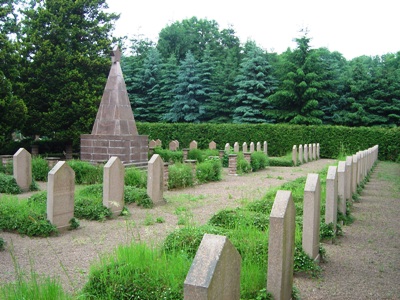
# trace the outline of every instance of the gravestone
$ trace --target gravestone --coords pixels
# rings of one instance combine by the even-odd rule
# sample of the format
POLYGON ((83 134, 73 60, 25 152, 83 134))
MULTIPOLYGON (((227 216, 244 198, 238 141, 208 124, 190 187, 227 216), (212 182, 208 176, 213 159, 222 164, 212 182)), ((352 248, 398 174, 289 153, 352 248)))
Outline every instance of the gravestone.
POLYGON ((339 160, 337 172, 338 170, 338 211, 339 211, 344 215, 346 215, 346 184, 347 186, 346 177, 346 162, 344 161, 340 161, 339 160))
POLYGON ((346 190, 346 199, 350 200, 348 201, 352 200, 352 160, 353 162, 352 156, 347 156, 346 159, 346 183, 347 181, 346 190))
POLYGON ((235 142, 234 145, 234 152, 237 153, 240 151, 239 147, 239 143, 237 142, 235 142))
POLYGON ((224 236, 205 234, 198 249, 195 257, 186 278, 184 282, 184 299, 189 300, 206 300, 210 299, 221 300, 240 300, 240 286, 241 258, 238 252, 228 239, 224 236))
POLYGON ((158 145, 157 144, 155 140, 151 140, 149 143, 149 148, 154 148, 158 145))
POLYGON ((308 145, 306 144, 304 144, 304 149, 303 147, 304 153, 304 162, 307 163, 308 161, 308 145))
POLYGON ((298 157, 300 165, 301 164, 303 164, 303 157, 304 159, 303 152, 303 146, 301 145, 299 145, 298 157))
POLYGON ((247 144, 245 141, 242 146, 242 152, 248 152, 247 144))
POLYGON ((352 155, 352 193, 356 193, 357 189, 357 172, 358 166, 357 155, 352 155))
POLYGON ((157 147, 158 146, 161 147, 162 145, 162 141, 159 139, 158 138, 155 142, 157 147))
POLYGON ((326 195, 325 218, 325 223, 328 224, 333 223, 335 229, 336 229, 337 219, 337 213, 338 185, 337 166, 329 166, 327 174, 326 183, 326 195))
POLYGON ((294 166, 297 166, 297 147, 295 144, 292 149, 292 161, 294 166))
POLYGON ((32 183, 32 158, 30 153, 24 148, 20 148, 13 156, 13 176, 15 179, 17 184, 23 192, 29 191, 32 183))
POLYGON ((357 185, 359 185, 361 181, 361 167, 362 163, 361 158, 361 153, 360 151, 356 153, 357 157, 358 164, 357 175, 357 185))
POLYGON ((177 149, 179 149, 179 145, 180 145, 178 140, 175 140, 177 147, 177 149))
POLYGON ((313 148, 312 155, 313 160, 316 160, 317 158, 317 153, 316 144, 314 144, 316 143, 312 144, 312 150, 313 148))
POLYGON ((216 149, 216 143, 213 141, 209 143, 209 149, 214 150, 216 149))
POLYGON ((189 149, 192 150, 193 149, 197 149, 197 141, 194 140, 190 142, 189 149))
POLYGON ((59 231, 67 230, 70 226, 69 222, 74 216, 74 202, 75 180, 75 173, 71 167, 64 161, 59 161, 50 171, 48 174, 47 193, 47 217, 50 222, 51 223, 56 226, 59 231))
POLYGON ((253 153, 255 150, 255 146, 253 142, 251 142, 250 145, 250 153, 253 153))
POLYGON ((176 151, 178 148, 177 142, 175 141, 171 141, 169 144, 169 150, 172 151, 176 151))
POLYGON ((224 149, 226 153, 230 153, 230 144, 228 143, 226 143, 224 149))
POLYGON ((124 181, 125 169, 122 163, 118 157, 114 156, 109 159, 109 160, 104 167, 103 174, 103 206, 104 206, 110 209, 114 217, 120 215, 124 206, 124 181))
POLYGON ((228 167, 228 171, 229 175, 237 175, 237 154, 229 154, 228 167))
POLYGON ((280 299, 287 300, 291 299, 293 283, 293 269, 294 261, 295 239, 295 207, 290 191, 285 191, 279 190, 276 195, 270 215, 268 255, 267 289, 267 291, 271 293, 275 299, 280 299))
POLYGON ((266 141, 264 141, 263 146, 263 150, 266 155, 268 155, 268 145, 266 141))
POLYGON ((321 144, 317 143, 317 159, 320 159, 320 145, 321 144))
POLYGON ((121 52, 117 49, 112 52, 112 61, 111 68, 92 130, 91 134, 85 134, 81 135, 81 150, 80 159, 84 161, 88 161, 92 163, 102 163, 106 162, 113 156, 118 156, 123 163, 138 166, 146 166, 148 161, 148 137, 139 135, 137 129, 120 64, 121 52))
POLYGON ((318 260, 319 256, 319 240, 320 218, 320 213, 321 191, 319 175, 311 173, 308 174, 304 190, 303 215, 303 222, 302 245, 304 250, 308 255, 311 259, 318 260))
POLYGON ((148 164, 147 190, 147 193, 155 205, 159 204, 163 204, 165 202, 163 198, 164 182, 164 172, 163 167, 164 169, 164 163, 160 155, 154 154, 151 158, 148 164))
POLYGON ((312 144, 308 144, 308 153, 309 157, 308 155, 308 160, 311 162, 313 160, 312 151, 312 144))
POLYGON ((256 151, 261 152, 261 143, 259 142, 257 142, 256 147, 256 151))

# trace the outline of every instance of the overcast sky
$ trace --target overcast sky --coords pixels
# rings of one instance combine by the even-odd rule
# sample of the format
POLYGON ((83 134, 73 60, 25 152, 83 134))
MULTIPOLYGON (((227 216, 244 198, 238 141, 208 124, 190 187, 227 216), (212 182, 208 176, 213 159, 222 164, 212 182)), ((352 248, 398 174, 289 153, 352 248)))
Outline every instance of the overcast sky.
POLYGON ((300 28, 308 27, 312 48, 326 47, 331 51, 337 51, 343 54, 347 60, 362 55, 382 55, 390 52, 394 53, 400 51, 400 0, 394 0, 298 0, 249 0, 245 1, 223 0, 143 0, 139 1, 129 0, 107 0, 109 11, 122 14, 116 24, 115 34, 120 36, 125 35, 142 34, 156 43, 160 31, 169 24, 196 16, 199 19, 215 20, 219 25, 220 30, 227 28, 231 24, 243 44, 249 39, 253 40, 263 49, 280 53, 289 47, 293 49, 296 46, 292 39, 299 36, 298 32, 300 28))

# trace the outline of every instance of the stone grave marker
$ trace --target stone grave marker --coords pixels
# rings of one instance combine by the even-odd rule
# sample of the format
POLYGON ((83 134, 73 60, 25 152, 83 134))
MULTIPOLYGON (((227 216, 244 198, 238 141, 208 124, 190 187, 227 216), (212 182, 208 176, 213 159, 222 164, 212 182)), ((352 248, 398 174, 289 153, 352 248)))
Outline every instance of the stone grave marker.
POLYGON ((195 149, 197 149, 197 141, 193 140, 194 141, 190 142, 189 148, 190 150, 195 149))
POLYGON ((158 145, 157 144, 155 140, 151 140, 149 143, 149 148, 154 148, 158 145))
POLYGON ((312 155, 313 160, 316 160, 317 158, 317 153, 316 144, 314 144, 316 143, 312 144, 312 150, 313 148, 312 155))
POLYGON ((256 151, 261 152, 261 143, 259 142, 257 142, 256 147, 256 151))
POLYGON ((240 300, 240 284, 241 258, 238 252, 228 239, 224 236, 205 234, 202 240, 184 283, 184 299, 189 300, 193 299, 200 300, 204 300, 213 299, 218 300, 240 300))
POLYGON ((25 192, 29 191, 32 183, 32 158, 30 153, 24 148, 20 148, 13 156, 13 176, 21 190, 25 192))
POLYGON ((237 142, 235 142, 234 145, 234 152, 237 153, 240 151, 239 147, 239 143, 237 142))
POLYGON ((308 161, 308 145, 306 144, 304 144, 304 149, 303 147, 304 153, 304 162, 307 163, 308 161))
POLYGON ((255 149, 255 147, 254 142, 251 142, 250 145, 250 153, 253 153, 255 149))
POLYGON ((213 141, 209 143, 209 149, 214 150, 216 149, 216 143, 213 141))
POLYGON ((325 218, 325 223, 328 224, 333 223, 335 229, 336 229, 337 219, 337 209, 338 201, 337 203, 338 195, 338 185, 337 166, 329 166, 327 174, 326 183, 326 195, 325 218))
POLYGON ((176 151, 178 148, 177 142, 175 141, 171 141, 169 144, 169 150, 172 151, 176 151))
POLYGON ((346 183, 347 181, 346 190, 346 200, 347 198, 350 202, 352 199, 352 163, 353 161, 352 156, 347 156, 346 159, 346 183))
POLYGON ((263 146, 263 150, 266 155, 268 155, 268 145, 266 141, 264 141, 263 146))
POLYGON ((303 223, 302 244, 304 251, 308 254, 311 259, 318 260, 319 256, 319 240, 320 218, 320 213, 321 191, 319 175, 311 173, 307 177, 304 192, 303 215, 303 223))
POLYGON ((50 222, 57 227, 59 231, 67 230, 70 226, 69 222, 74 216, 74 202, 75 180, 75 173, 71 167, 64 161, 59 161, 50 171, 48 174, 47 193, 47 217, 50 222))
POLYGON ((157 146, 161 147, 162 145, 162 141, 159 139, 158 139, 154 142, 156 142, 156 146, 157 146))
POLYGON ((292 161, 294 166, 298 165, 297 164, 297 146, 295 145, 293 145, 292 152, 292 161))
POLYGON ((338 170, 338 210, 344 215, 346 215, 346 184, 347 186, 346 178, 346 162, 344 161, 340 161, 339 160, 337 172, 338 170))
POLYGON ((276 195, 270 215, 269 235, 268 254, 267 290, 267 291, 271 293, 275 299, 289 300, 291 297, 293 282, 294 248, 295 250, 295 207, 290 191, 285 191, 279 190, 276 195))
POLYGON ((299 145, 298 154, 299 163, 302 164, 303 164, 303 157, 304 159, 303 152, 303 146, 301 145, 299 145))
POLYGON ((103 205, 111 210, 114 217, 120 215, 124 206, 124 181, 125 169, 121 161, 117 156, 112 156, 104 166, 103 175, 103 205))
POLYGON ((245 141, 242 146, 242 151, 244 152, 248 152, 248 149, 247 144, 245 141))
POLYGON ((313 159, 312 151, 313 153, 312 148, 312 144, 308 144, 308 156, 309 154, 308 160, 311 162, 313 159))
POLYGON ((224 149, 226 153, 230 153, 230 144, 228 143, 226 143, 224 149))
POLYGON ((321 144, 317 143, 317 159, 320 159, 320 145, 321 144))
POLYGON ((352 155, 352 193, 356 193, 357 189, 357 172, 358 166, 357 155, 352 155))
POLYGON ((148 164, 147 190, 147 193, 152 200, 155 205, 164 203, 163 195, 164 185, 163 178, 164 180, 164 173, 163 166, 164 168, 164 163, 160 155, 154 154, 151 158, 148 164))

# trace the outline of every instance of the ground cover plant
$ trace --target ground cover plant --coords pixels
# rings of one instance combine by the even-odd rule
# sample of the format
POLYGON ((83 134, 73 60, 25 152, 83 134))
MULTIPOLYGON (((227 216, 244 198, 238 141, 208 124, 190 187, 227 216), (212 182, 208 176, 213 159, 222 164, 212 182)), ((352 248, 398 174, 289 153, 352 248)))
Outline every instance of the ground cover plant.
POLYGON ((101 165, 95 166, 87 162, 79 160, 69 160, 68 162, 67 160, 68 165, 74 170, 75 174, 75 180, 76 184, 91 184, 102 183, 103 179, 103 166, 101 165))
POLYGON ((156 147, 154 150, 154 154, 159 154, 163 160, 164 162, 173 163, 183 162, 183 152, 180 150, 173 151, 166 149, 164 149, 160 147, 156 147))

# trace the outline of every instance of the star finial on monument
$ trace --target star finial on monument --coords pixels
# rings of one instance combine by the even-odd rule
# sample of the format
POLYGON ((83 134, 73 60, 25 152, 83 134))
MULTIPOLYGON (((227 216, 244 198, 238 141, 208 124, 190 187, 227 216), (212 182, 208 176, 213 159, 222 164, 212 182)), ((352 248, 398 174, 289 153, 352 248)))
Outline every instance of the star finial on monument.
POLYGON ((112 61, 112 63, 120 62, 121 56, 121 52, 119 48, 120 47, 116 47, 111 53, 112 61))

